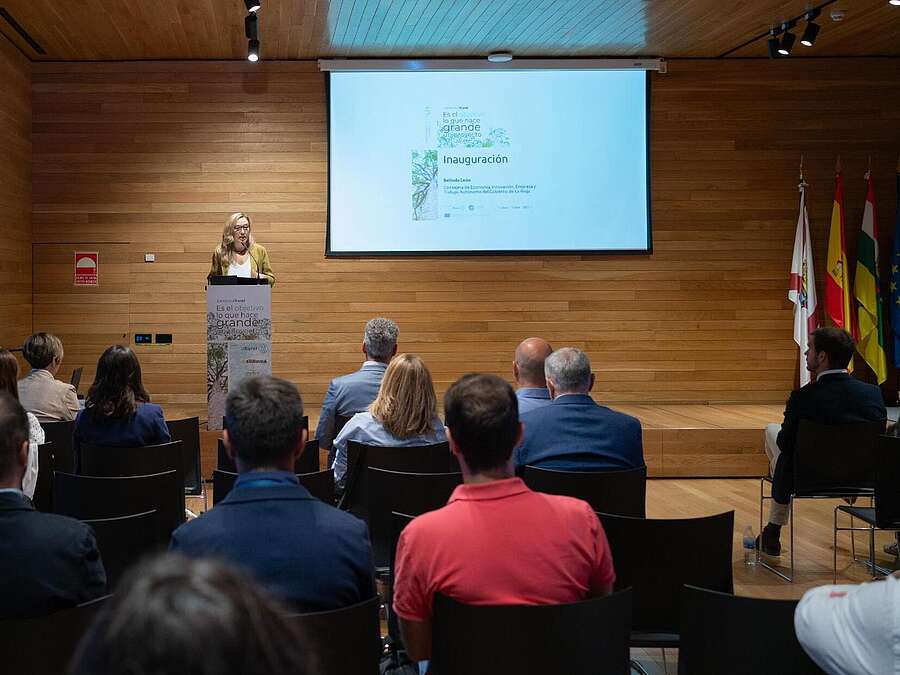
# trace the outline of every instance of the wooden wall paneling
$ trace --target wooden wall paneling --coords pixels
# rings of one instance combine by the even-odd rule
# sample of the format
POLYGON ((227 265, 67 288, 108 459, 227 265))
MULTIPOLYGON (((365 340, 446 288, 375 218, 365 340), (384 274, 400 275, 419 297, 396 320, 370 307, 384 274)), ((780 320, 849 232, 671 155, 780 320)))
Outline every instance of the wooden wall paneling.
POLYGON ((130 332, 172 332, 173 346, 140 350, 151 392, 172 415, 205 415, 203 356, 205 348, 204 279, 227 213, 244 209, 252 215, 255 235, 269 250, 279 280, 273 294, 275 372, 298 382, 310 411, 317 410, 331 377, 359 366, 362 324, 379 313, 396 319, 401 327, 400 350, 420 353, 431 368, 439 395, 461 374, 474 368, 508 376, 515 344, 528 335, 543 335, 556 346, 575 345, 588 351, 597 374, 596 399, 614 403, 782 403, 794 385, 798 351, 792 340, 792 312, 786 289, 797 214, 797 166, 804 153, 820 299, 835 156, 841 153, 845 167, 848 237, 852 256, 863 202, 861 175, 872 153, 881 217, 882 251, 889 251, 900 102, 900 61, 888 59, 673 62, 667 75, 653 76, 651 94, 651 173, 654 253, 646 256, 542 256, 417 259, 325 259, 326 139, 324 79, 313 63, 229 63, 161 62, 101 64, 39 63, 34 65, 34 217, 36 241, 128 241, 130 332), (864 69, 866 98, 854 83, 864 69), (156 263, 143 263, 145 252, 156 253, 156 263))
POLYGON ((0 305, 0 346, 11 348, 21 347, 24 340, 32 331, 32 311, 31 246, 32 242, 31 199, 32 142, 31 135, 32 96, 31 91, 31 65, 8 40, 0 36, 0 80, 3 84, 3 94, 0 98, 0 144, 3 160, 0 164, 0 209, 3 215, 4 244, 0 249, 0 278, 3 284, 3 301, 0 305))

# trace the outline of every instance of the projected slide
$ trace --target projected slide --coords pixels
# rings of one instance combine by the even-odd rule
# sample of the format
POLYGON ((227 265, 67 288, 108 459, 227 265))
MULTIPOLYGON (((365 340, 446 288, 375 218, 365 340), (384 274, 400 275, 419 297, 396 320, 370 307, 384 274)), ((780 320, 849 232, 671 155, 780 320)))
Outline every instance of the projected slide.
POLYGON ((555 251, 647 251, 650 247, 648 197, 646 72, 627 71, 383 72, 335 72, 330 75, 329 255, 555 251))

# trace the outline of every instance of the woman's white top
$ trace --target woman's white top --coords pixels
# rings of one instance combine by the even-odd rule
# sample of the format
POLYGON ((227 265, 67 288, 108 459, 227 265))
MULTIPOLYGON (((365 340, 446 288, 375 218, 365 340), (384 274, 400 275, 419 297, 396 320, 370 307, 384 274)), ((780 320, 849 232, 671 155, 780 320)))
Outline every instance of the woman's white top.
POLYGON ((239 265, 233 263, 229 265, 228 269, 227 276, 233 276, 245 278, 251 278, 251 257, 248 255, 244 263, 239 265))
POLYGON ((29 443, 27 467, 22 482, 22 490, 29 499, 33 498, 34 493, 36 486, 39 468, 38 464, 39 460, 38 446, 45 442, 45 434, 36 417, 31 413, 26 413, 29 425, 29 443))

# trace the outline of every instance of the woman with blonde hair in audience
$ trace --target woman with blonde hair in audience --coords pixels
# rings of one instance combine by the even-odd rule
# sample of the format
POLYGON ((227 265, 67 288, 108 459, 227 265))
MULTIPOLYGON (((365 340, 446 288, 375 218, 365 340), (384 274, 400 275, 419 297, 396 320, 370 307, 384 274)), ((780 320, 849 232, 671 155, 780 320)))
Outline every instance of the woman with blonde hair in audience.
POLYGON ((265 278, 271 286, 275 284, 275 275, 271 267, 266 249, 262 246, 256 243, 251 231, 251 222, 247 213, 237 212, 229 216, 225 224, 220 245, 213 251, 211 267, 208 276, 234 276, 248 278, 265 278))
POLYGON ((374 446, 404 447, 434 444, 446 441, 444 426, 437 414, 436 398, 430 372, 421 359, 413 354, 402 354, 395 357, 387 367, 376 399, 365 412, 358 413, 351 418, 334 440, 335 456, 334 466, 336 483, 339 489, 343 489, 347 468, 347 441, 354 441, 374 446))
POLYGON ((105 350, 98 361, 95 379, 88 392, 84 410, 79 413, 76 422, 73 441, 77 456, 81 444, 116 447, 136 447, 165 443, 171 440, 161 407, 150 402, 150 397, 143 385, 140 364, 134 351, 127 346, 115 345, 105 350))
MULTIPOLYGON (((45 435, 37 418, 31 412, 26 412, 29 426, 29 444, 27 468, 22 483, 22 490, 29 499, 33 498, 39 469, 38 460, 38 446, 45 441, 45 435)), ((17 381, 18 371, 18 362, 15 356, 5 348, 0 347, 0 390, 9 393, 15 400, 19 401, 19 394, 17 381)))

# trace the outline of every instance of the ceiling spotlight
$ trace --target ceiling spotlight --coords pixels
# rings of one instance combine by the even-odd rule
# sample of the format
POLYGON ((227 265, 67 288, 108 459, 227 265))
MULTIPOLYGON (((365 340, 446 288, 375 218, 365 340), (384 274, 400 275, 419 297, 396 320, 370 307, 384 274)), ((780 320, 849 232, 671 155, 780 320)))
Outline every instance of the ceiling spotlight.
POLYGON ((495 52, 488 55, 487 60, 492 63, 504 63, 509 62, 513 59, 513 55, 508 52, 495 52))
POLYGON ((248 14, 245 18, 245 35, 248 40, 258 40, 258 18, 256 14, 248 14))
POLYGON ((244 0, 247 11, 253 13, 257 12, 261 9, 261 4, 260 0, 244 0))
POLYGON ((813 21, 820 15, 820 9, 811 9, 804 17, 807 23, 800 41, 803 46, 812 47, 820 30, 820 26, 813 21))
POLYGON ((252 62, 257 62, 259 59, 259 50, 260 44, 258 39, 250 39, 248 42, 248 50, 247 59, 252 62))
POLYGON ((776 36, 774 29, 770 31, 769 37, 767 42, 769 58, 778 58, 780 55, 778 51, 779 47, 779 40, 776 36))
POLYGON ((796 36, 787 30, 782 37, 780 45, 778 49, 778 53, 783 56, 789 56, 796 40, 796 36))
POLYGON ((900 0, 889 0, 889 4, 895 6, 900 6, 900 0))

